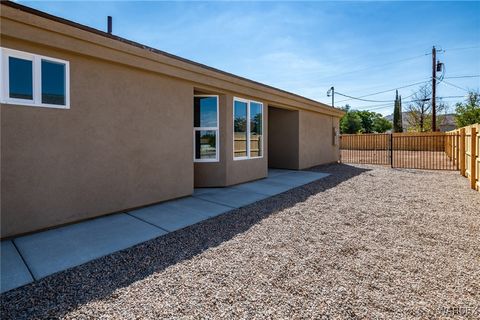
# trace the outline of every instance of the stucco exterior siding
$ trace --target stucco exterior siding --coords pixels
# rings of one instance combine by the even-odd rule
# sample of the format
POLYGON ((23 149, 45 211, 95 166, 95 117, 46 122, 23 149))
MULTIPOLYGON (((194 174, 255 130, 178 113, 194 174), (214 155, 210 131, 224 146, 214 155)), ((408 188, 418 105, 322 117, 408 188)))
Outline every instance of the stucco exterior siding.
POLYGON ((300 110, 290 110, 279 108, 269 107, 269 123, 270 127, 268 145, 269 143, 269 167, 299 170, 309 168, 317 165, 339 161, 339 146, 334 144, 333 132, 335 128, 339 129, 339 118, 317 113, 300 110))
POLYGON ((2 38, 2 46, 62 59, 70 61, 71 109, 66 110, 1 104, 1 138, 2 142, 1 183, 1 233, 3 237, 36 230, 191 194, 193 189, 192 134, 192 111, 193 87, 187 83, 130 67, 39 46, 29 43, 2 38))
POLYGON ((303 169, 322 164, 339 161, 339 145, 334 145, 333 140, 333 128, 339 128, 339 119, 334 117, 324 115, 316 113, 300 110, 299 113, 299 169, 303 169))
POLYGON ((70 109, 60 109, 0 104, 1 138, 0 176, 1 184, 1 238, 8 237, 189 195, 193 192, 193 187, 217 187, 233 185, 267 177, 269 164, 278 167, 297 169, 338 160, 338 146, 332 146, 332 125, 336 125, 343 112, 306 98, 197 63, 10 2, 1 2, 1 47, 68 61, 70 72, 70 109), (193 102, 195 93, 219 95, 219 162, 193 162, 193 102), (233 109, 233 97, 251 100, 263 103, 263 154, 261 158, 234 160, 233 109), (282 120, 282 113, 269 113, 269 106, 288 109, 288 117, 282 120))

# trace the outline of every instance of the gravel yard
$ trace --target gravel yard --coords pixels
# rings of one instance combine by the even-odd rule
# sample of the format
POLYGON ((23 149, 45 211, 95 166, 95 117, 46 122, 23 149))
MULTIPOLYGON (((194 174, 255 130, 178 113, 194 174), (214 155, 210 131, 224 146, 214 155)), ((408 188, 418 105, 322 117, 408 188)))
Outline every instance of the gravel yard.
POLYGON ((269 318, 273 319, 296 318, 402 319, 417 318, 480 318, 480 193, 469 189, 467 180, 455 172, 421 171, 361 165, 355 166, 337 164, 313 169, 333 174, 326 178, 137 246, 54 275, 1 296, 1 311, 3 319, 62 318, 142 319, 175 318, 269 318))

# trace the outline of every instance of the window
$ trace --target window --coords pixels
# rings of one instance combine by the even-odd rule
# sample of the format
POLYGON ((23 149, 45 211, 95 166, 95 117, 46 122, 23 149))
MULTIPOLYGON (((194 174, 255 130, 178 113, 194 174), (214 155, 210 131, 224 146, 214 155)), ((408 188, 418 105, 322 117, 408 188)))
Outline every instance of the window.
POLYGON ((9 89, 8 93, 10 98, 16 99, 29 100, 33 100, 33 61, 14 57, 8 57, 9 79, 9 89))
POLYGON ((262 143, 263 112, 263 105, 259 103, 251 102, 250 105, 250 147, 249 151, 250 153, 250 157, 261 157, 263 148, 262 143))
POLYGON ((2 85, 0 95, 0 100, 4 103, 31 106, 61 108, 69 109, 69 63, 65 61, 5 48, 0 48, 1 64, 1 73, 2 85))
POLYGON ((194 100, 194 162, 215 162, 219 161, 219 143, 218 104, 218 96, 210 95, 195 95, 194 100))
POLYGON ((66 100, 65 91, 65 64, 46 60, 42 58, 41 63, 41 85, 42 103, 46 104, 61 105, 65 105, 65 98, 66 100))
POLYGON ((233 109, 234 144, 234 159, 238 160, 245 159, 249 159, 263 157, 263 104, 258 102, 238 98, 234 98, 233 109))
POLYGON ((248 137, 247 130, 247 117, 248 103, 246 102, 234 100, 234 157, 238 158, 243 157, 247 157, 247 141, 248 137))

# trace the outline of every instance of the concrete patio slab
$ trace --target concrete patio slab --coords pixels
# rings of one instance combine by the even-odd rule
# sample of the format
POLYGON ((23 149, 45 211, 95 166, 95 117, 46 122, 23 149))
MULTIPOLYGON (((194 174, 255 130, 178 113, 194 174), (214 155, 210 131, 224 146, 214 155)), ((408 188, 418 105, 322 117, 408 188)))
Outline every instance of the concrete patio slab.
POLYGON ((268 170, 268 177, 272 177, 284 174, 289 173, 295 172, 295 170, 281 169, 271 168, 269 169, 268 170))
POLYGON ((128 213, 138 218, 168 231, 174 231, 199 222, 201 221, 231 210, 233 208, 222 205, 206 201, 198 198, 188 197, 159 204, 139 209, 130 212, 128 213))
POLYGON ((262 194, 250 191, 240 189, 232 187, 226 188, 217 188, 207 189, 201 193, 194 194, 193 197, 220 204, 228 206, 232 208, 238 208, 269 197, 269 195, 262 194))
POLYGON ((274 176, 268 180, 289 185, 293 188, 293 187, 297 187, 314 181, 325 177, 329 175, 329 174, 315 172, 301 171, 296 171, 282 175, 274 176))
POLYGON ((232 188, 268 195, 271 196, 293 189, 291 185, 282 182, 281 178, 278 178, 277 181, 273 181, 269 178, 260 180, 239 185, 232 188))
POLYGON ((14 241, 20 253, 29 267, 35 279, 39 279, 49 275, 81 264, 86 262, 157 237, 167 232, 126 214, 116 214, 82 222, 17 238, 14 241))
POLYGON ((206 188, 195 188, 193 193, 192 196, 194 196, 207 193, 212 191, 213 190, 221 190, 225 188, 226 187, 208 187, 206 188))
POLYGON ((13 241, 8 240, 8 241, 1 241, 0 264, 0 293, 22 286, 34 281, 28 269, 20 255, 15 247, 12 242, 13 241))
POLYGON ((298 171, 270 168, 268 178, 225 188, 196 188, 192 196, 142 208, 128 212, 94 219, 21 237, 8 241, 1 241, 1 292, 7 291, 52 274, 84 263, 157 237, 172 231, 177 230, 229 211, 275 195, 328 176, 328 174, 306 171, 298 171))

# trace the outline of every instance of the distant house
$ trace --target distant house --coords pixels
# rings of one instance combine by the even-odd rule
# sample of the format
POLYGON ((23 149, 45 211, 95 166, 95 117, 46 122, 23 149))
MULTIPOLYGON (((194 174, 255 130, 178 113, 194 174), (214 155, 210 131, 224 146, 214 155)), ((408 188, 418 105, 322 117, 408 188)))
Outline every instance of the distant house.
POLYGON ((1 119, 1 237, 8 237, 185 196, 191 195, 196 187, 223 187, 267 177, 269 167, 292 169, 301 169, 339 160, 339 120, 345 112, 319 102, 198 63, 98 30, 8 1, 1 1, 0 91, 1 119))
MULTIPOLYGON (((444 132, 450 131, 456 129, 457 127, 455 121, 455 114, 441 114, 437 116, 440 122, 438 126, 439 131, 444 132)), ((411 131, 411 128, 409 127, 408 118, 408 112, 403 112, 402 115, 403 130, 404 132, 411 131)), ((388 120, 392 122, 393 122, 393 114, 390 115, 384 117, 388 120)))

